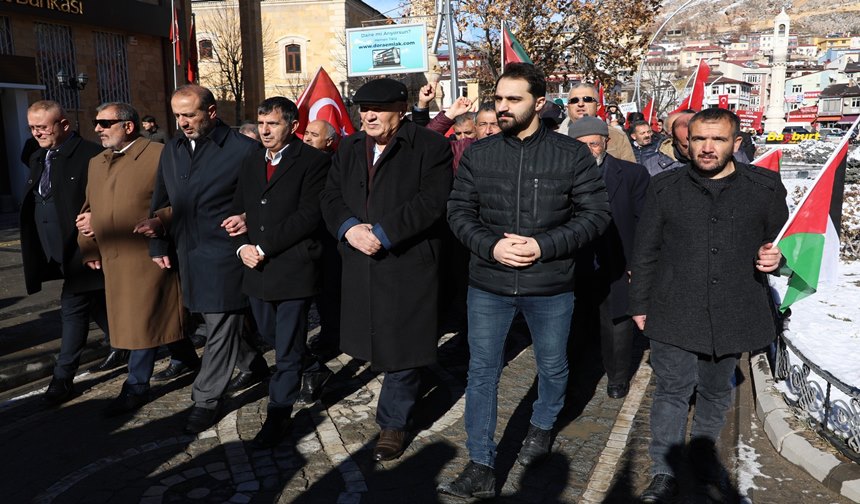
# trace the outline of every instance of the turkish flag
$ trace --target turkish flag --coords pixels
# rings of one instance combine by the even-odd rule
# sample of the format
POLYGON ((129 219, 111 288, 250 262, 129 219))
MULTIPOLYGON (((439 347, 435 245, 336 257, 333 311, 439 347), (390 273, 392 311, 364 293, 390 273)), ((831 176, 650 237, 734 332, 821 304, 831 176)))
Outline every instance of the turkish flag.
POLYGON ((327 121, 334 127, 340 136, 346 136, 355 132, 355 128, 351 122, 348 111, 335 85, 325 70, 321 66, 314 78, 298 99, 297 105, 299 112, 299 126, 296 134, 301 138, 308 123, 318 119, 327 121))
POLYGON ((598 108, 596 112, 597 117, 605 121, 606 119, 605 93, 602 83, 598 81, 598 108))
POLYGON ((198 57, 196 33, 195 19, 195 15, 192 14, 191 22, 189 31, 188 54, 188 58, 186 68, 186 78, 188 83, 196 83, 198 78, 198 57))
POLYGON ((783 153, 781 148, 777 148, 752 161, 751 164, 763 168, 776 172, 780 171, 781 164, 783 153))
POLYGON ((659 132, 660 130, 659 124, 657 122, 657 116, 653 98, 651 98, 648 103, 643 110, 643 114, 645 118, 645 121, 649 123, 651 127, 654 132, 659 132))
POLYGON ((710 73, 710 67, 704 60, 700 60, 699 65, 695 74, 695 78, 691 92, 681 103, 679 107, 670 113, 680 112, 684 110, 691 109, 695 111, 701 111, 703 105, 705 88, 705 84, 710 73))
POLYGON ((728 104, 729 96, 725 94, 723 95, 719 95, 718 100, 718 108, 725 109, 729 109, 728 104))

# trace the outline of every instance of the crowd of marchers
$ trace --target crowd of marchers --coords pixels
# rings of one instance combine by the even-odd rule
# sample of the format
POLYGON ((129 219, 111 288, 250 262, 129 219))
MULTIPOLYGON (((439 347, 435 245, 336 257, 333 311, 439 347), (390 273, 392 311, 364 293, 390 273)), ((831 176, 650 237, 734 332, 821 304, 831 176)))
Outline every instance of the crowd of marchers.
POLYGON ((537 374, 537 397, 517 459, 524 467, 539 463, 552 451, 555 425, 568 388, 567 346, 574 309, 593 318, 607 377, 607 396, 618 399, 627 395, 635 337, 646 336, 656 383, 650 419, 652 479, 641 495, 642 502, 669 502, 678 495, 678 469, 691 467, 699 502, 719 502, 727 484, 715 448, 731 400, 734 372, 740 353, 766 347, 776 336, 766 276, 777 271, 783 258, 773 241, 787 217, 786 192, 778 174, 749 165, 737 116, 727 110, 682 111, 667 117, 659 139, 648 122, 634 121, 626 133, 614 112, 597 118, 597 90, 585 82, 571 88, 566 111, 546 100, 545 76, 531 64, 509 64, 496 83, 492 101, 468 113, 473 104, 464 97, 431 120, 428 105, 436 96, 432 85, 420 89, 418 103, 410 104, 405 84, 385 78, 370 81, 355 92, 362 131, 342 138, 330 124, 316 119, 299 133, 299 110, 287 97, 270 97, 257 106, 257 122, 234 129, 220 121, 213 93, 195 84, 177 88, 169 102, 180 131, 170 139, 128 103, 104 103, 92 124, 101 146, 80 138, 59 103, 42 99, 28 107, 28 124, 37 144, 25 158, 31 169, 19 224, 27 292, 37 292, 44 281, 61 278, 62 346, 44 400, 58 405, 77 395, 73 382, 92 318, 104 331, 112 350, 92 371, 129 366, 120 394, 107 405, 105 416, 129 415, 151 401, 150 383, 195 374, 185 430, 195 435, 213 427, 223 413, 224 396, 268 380, 267 416, 251 445, 270 449, 286 440, 295 408, 318 401, 332 373, 325 363, 342 351, 384 374, 375 417, 380 430, 372 455, 376 461, 397 459, 408 445, 423 367, 436 363, 441 314, 457 314, 470 352, 464 415, 469 461, 456 479, 440 483, 437 491, 464 498, 497 496, 495 473, 497 406, 506 339, 514 317, 522 314, 531 334, 537 374), (323 330, 308 343, 310 304, 317 304, 323 330), (170 352, 169 364, 156 374, 154 368, 161 345, 170 352), (257 341, 274 348, 274 365, 270 370, 257 341), (200 357, 190 336, 206 339, 200 357), (689 437, 686 416, 694 401, 689 437))

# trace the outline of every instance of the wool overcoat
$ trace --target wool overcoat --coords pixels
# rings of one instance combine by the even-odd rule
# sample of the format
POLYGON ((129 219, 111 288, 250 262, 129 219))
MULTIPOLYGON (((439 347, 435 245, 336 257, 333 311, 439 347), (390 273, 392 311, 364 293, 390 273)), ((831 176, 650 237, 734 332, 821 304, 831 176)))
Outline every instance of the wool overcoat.
POLYGON ((85 204, 82 210, 91 212, 91 226, 94 232, 94 239, 79 234, 78 239, 84 262, 100 260, 104 274, 108 317, 112 347, 131 350, 152 348, 179 340, 183 337, 183 311, 178 271, 174 268, 161 270, 151 259, 149 253, 149 239, 133 232, 135 224, 148 217, 159 160, 164 145, 140 137, 122 154, 114 154, 110 148, 90 160, 85 204))
POLYGON ((773 241, 787 219, 786 190, 777 172, 735 162, 734 179, 716 196, 707 189, 689 165, 662 173, 652 178, 642 216, 637 227, 631 277, 629 315, 647 315, 644 333, 648 338, 700 354, 721 356, 759 349, 772 342, 776 334, 767 275, 758 271, 755 266, 758 250, 762 245, 773 241))
POLYGON ((21 244, 25 282, 28 295, 40 291, 42 281, 64 278, 64 288, 74 293, 86 292, 105 288, 102 272, 91 270, 83 265, 77 241, 78 232, 74 222, 84 202, 89 160, 103 150, 100 146, 75 135, 63 144, 52 161, 50 177, 55 207, 62 237, 62 261, 61 268, 52 267, 40 241, 34 213, 36 203, 33 191, 38 185, 45 166, 46 149, 41 148, 30 156, 30 172, 21 207, 20 220, 21 244))
POLYGON ((370 361, 375 370, 391 371, 420 367, 436 361, 438 274, 441 239, 445 231, 443 218, 452 180, 452 158, 450 144, 441 135, 406 121, 399 128, 371 172, 373 142, 363 131, 342 140, 334 159, 321 198, 323 216, 330 232, 338 238, 343 263, 342 288, 341 349, 352 356, 370 361), (351 247, 342 236, 347 221, 380 225, 390 245, 371 257, 351 247))

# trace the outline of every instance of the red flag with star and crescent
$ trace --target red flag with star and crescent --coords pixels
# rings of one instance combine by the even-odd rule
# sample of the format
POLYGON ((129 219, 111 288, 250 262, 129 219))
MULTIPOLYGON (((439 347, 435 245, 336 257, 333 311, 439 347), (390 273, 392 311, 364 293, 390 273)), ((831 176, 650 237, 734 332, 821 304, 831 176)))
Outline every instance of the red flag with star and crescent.
POLYGON ((297 104, 299 112, 299 126, 296 134, 302 137, 308 123, 318 119, 325 120, 333 126, 341 137, 354 133, 355 129, 350 119, 349 113, 334 83, 323 67, 320 67, 314 78, 298 99, 297 104))

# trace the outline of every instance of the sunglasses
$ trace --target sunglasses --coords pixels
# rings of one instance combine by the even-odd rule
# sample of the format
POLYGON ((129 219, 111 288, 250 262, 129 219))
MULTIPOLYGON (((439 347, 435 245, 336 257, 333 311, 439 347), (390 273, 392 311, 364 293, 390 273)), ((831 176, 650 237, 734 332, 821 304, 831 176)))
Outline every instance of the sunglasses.
POLYGON ((119 119, 96 119, 92 121, 93 127, 99 126, 104 129, 110 128, 113 125, 122 122, 127 122, 127 120, 119 119))
POLYGON ((590 96, 586 96, 581 98, 579 97, 573 97, 568 100, 568 104, 575 104, 579 103, 580 100, 584 102, 585 103, 592 103, 596 102, 596 98, 590 96))

